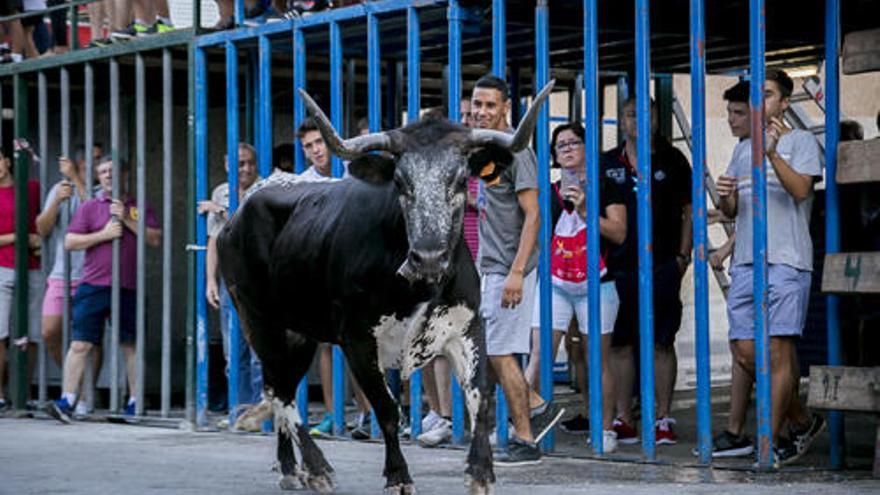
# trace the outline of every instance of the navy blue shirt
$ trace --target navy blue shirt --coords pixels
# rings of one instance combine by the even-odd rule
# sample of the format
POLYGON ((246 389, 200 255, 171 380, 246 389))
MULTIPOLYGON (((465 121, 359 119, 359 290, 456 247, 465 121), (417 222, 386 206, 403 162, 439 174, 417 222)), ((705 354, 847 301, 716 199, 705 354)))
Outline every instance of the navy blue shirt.
MULTIPOLYGON (((655 146, 651 159, 653 176, 652 186, 653 241, 654 264, 657 266, 674 259, 680 253, 682 220, 685 206, 691 204, 691 190, 692 170, 686 157, 663 137, 656 136, 654 140, 655 146)), ((602 154, 600 161, 600 172, 619 188, 627 208, 627 236, 623 244, 610 250, 607 262, 611 273, 638 271, 637 182, 636 164, 630 164, 624 152, 624 143, 619 146, 602 154)))

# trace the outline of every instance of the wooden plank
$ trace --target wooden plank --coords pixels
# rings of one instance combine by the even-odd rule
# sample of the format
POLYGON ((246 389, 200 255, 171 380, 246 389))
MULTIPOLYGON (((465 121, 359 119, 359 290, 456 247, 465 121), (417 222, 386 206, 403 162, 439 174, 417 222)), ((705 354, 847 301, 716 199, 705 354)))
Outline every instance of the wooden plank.
POLYGON ((810 384, 808 400, 808 405, 812 408, 872 412, 880 412, 880 367, 811 366, 810 371, 810 384))
POLYGON ((843 73, 849 75, 862 73, 880 70, 880 28, 871 30, 854 32, 846 34, 843 45, 843 73))
POLYGON ((840 184, 875 182, 880 182, 880 138, 863 141, 852 141, 840 143, 838 149, 838 167, 836 181, 840 184))
POLYGON ((841 293, 880 293, 880 252, 856 252, 852 253, 834 253, 825 255, 822 285, 822 292, 841 293))

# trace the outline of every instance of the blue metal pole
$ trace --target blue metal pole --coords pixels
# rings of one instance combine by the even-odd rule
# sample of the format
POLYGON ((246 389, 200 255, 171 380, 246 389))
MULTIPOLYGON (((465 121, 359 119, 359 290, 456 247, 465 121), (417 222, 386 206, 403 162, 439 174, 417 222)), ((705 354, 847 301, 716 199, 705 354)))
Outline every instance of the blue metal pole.
MULTIPOLYGON (((372 13, 368 13, 367 20, 368 60, 368 116, 370 132, 381 132, 381 74, 380 55, 381 43, 378 17, 372 13)), ((378 438, 381 431, 374 411, 371 407, 371 437, 378 438)))
POLYGON ((241 129, 243 136, 240 141, 250 143, 259 153, 260 147, 259 140, 259 136, 255 136, 254 132, 258 118, 259 98, 259 94, 257 90, 259 75, 259 69, 252 50, 246 50, 246 62, 244 72, 244 128, 241 129))
MULTIPOLYGON (((419 121, 420 103, 420 26, 418 10, 412 6, 407 9, 407 94, 408 98, 407 107, 407 123, 419 121)), ((415 370, 410 377, 410 406, 411 438, 417 438, 421 433, 422 407, 422 370, 415 370)))
MULTIPOLYGON (((840 99, 839 76, 840 20, 840 0, 826 0, 825 29, 825 133, 826 193, 826 253, 835 253, 840 251, 840 219, 838 186, 836 182, 837 162, 837 152, 839 141, 840 99)), ((828 365, 843 365, 839 319, 839 300, 837 295, 827 295, 828 365)), ((831 467, 835 469, 843 469, 845 457, 844 417, 842 411, 830 411, 829 416, 830 456, 831 467)))
POLYGON ((599 109, 597 4, 596 0, 584 0, 584 65, 583 82, 585 90, 585 127, 587 131, 585 143, 586 194, 588 308, 589 352, 590 438, 594 454, 603 454, 603 399, 601 375, 602 371, 601 326, 600 318, 596 317, 601 315, 599 257, 600 244, 599 235, 599 217, 600 213, 599 192, 599 170, 600 138, 599 134, 600 118, 599 109))
POLYGON ((245 16, 245 9, 244 0, 234 0, 234 18, 236 26, 241 26, 244 24, 245 16))
POLYGON ((492 7, 492 21, 493 33, 492 37, 493 43, 493 58, 492 73, 502 79, 506 79, 507 54, 506 33, 506 0, 493 0, 492 7))
MULTIPOLYGON (((298 128, 300 124, 305 118, 305 108, 303 100, 299 95, 298 88, 306 89, 306 45, 303 30, 296 25, 293 30, 294 70, 294 89, 293 93, 294 121, 294 132, 298 128)), ((301 144, 297 138, 295 141, 295 173, 302 173, 307 167, 301 144)))
MULTIPOLYGON (((230 217, 238 207, 238 157, 239 123, 238 51, 233 41, 227 41, 225 45, 226 55, 226 77, 227 155, 228 171, 227 178, 229 189, 229 206, 228 210, 230 217)), ((239 380, 240 329, 234 308, 230 307, 227 315, 220 316, 227 318, 229 335, 228 384, 228 396, 229 418, 230 425, 234 423, 236 416, 236 407, 240 401, 245 399, 238 396, 239 380)))
POLYGON ((710 375, 709 318, 707 252, 707 207, 705 186, 706 156, 705 91, 705 23, 704 0, 690 0, 691 48, 691 87, 693 162, 692 197, 693 213, 694 260, 695 350, 697 365, 697 445, 701 463, 707 464, 711 462, 711 418, 710 375))
POLYGON ((767 305, 768 295, 767 222, 767 184, 764 135, 764 101, 763 96, 765 80, 765 0, 750 0, 750 64, 751 76, 750 93, 752 161, 753 255, 753 285, 755 320, 754 324, 757 395, 758 467, 764 469, 772 468, 772 441, 770 363, 768 317, 767 305))
MULTIPOLYGON (((208 407, 208 363, 209 335, 207 323, 206 280, 206 252, 199 249, 196 253, 196 292, 195 296, 196 312, 196 381, 195 394, 196 426, 201 428, 208 427, 207 411, 208 407)), ((209 200, 207 134, 208 130, 207 105, 208 75, 204 50, 196 47, 194 56, 195 66, 194 73, 196 92, 195 113, 196 196, 197 200, 209 200)), ((207 243, 207 231, 206 216, 196 214, 196 245, 204 247, 207 243)))
POLYGON ((649 460, 655 460, 655 444, 654 425, 655 419, 654 344, 652 220, 651 170, 651 111, 649 87, 650 79, 650 32, 649 25, 650 13, 648 0, 636 0, 636 71, 637 125, 638 132, 637 145, 638 170, 637 197, 638 246, 639 258, 639 291, 640 371, 642 414, 642 443, 644 456, 649 460))
POLYGON ((272 118, 271 66, 272 47, 270 39, 266 36, 259 36, 259 75, 258 84, 259 104, 257 108, 258 114, 258 124, 254 130, 258 145, 259 172, 264 177, 268 177, 272 170, 273 133, 272 118))
MULTIPOLYGON (((546 402, 553 401, 553 362, 551 308, 550 254, 552 219, 549 206, 550 202, 549 105, 543 105, 540 110, 536 127, 536 140, 538 171, 539 199, 541 219, 539 238, 540 250, 539 254, 538 275, 540 290, 540 348, 539 369, 541 395, 546 402)), ((549 82, 549 8, 546 0, 539 0, 535 8, 536 56, 535 81, 534 88, 535 94, 549 82)), ((554 437, 552 429, 541 441, 542 450, 552 451, 554 447, 554 437)), ((538 435, 539 431, 531 434, 538 435)))
MULTIPOLYGON (((452 121, 457 123, 460 119, 461 75, 461 13, 458 0, 450 0, 448 7, 448 56, 449 70, 448 107, 449 111, 448 118, 452 121)), ((451 384, 452 412, 453 431, 452 440, 454 444, 462 444, 464 440, 464 406, 462 388, 454 375, 451 384)))
MULTIPOLYGON (((333 126, 337 129, 342 129, 343 119, 343 103, 342 40, 340 27, 338 22, 332 20, 329 24, 330 48, 331 110, 331 119, 333 126)), ((344 416, 344 394, 345 362, 343 353, 338 346, 333 346, 333 412, 334 434, 340 436, 344 434, 345 425, 344 416)), ((343 177, 343 164, 339 157, 334 155, 332 159, 332 173, 334 177, 343 177)))
MULTIPOLYGON (((493 14, 493 74, 505 80, 506 66, 506 8, 504 0, 493 0, 492 10, 493 14)), ((501 384, 495 386, 496 406, 496 436, 498 448, 504 449, 507 447, 508 437, 508 411, 501 384)), ((512 96, 514 107, 516 104, 516 98, 512 96)))

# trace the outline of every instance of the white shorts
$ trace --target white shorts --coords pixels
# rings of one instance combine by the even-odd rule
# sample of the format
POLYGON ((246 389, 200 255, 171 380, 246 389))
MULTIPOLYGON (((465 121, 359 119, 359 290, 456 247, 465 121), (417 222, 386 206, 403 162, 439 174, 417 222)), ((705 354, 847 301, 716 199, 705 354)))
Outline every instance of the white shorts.
POLYGON ((484 322, 486 338, 486 347, 488 356, 499 356, 517 354, 528 354, 530 350, 530 321, 536 285, 536 276, 537 270, 533 270, 523 279, 523 293, 521 303, 514 308, 501 308, 501 302, 506 275, 491 273, 483 275, 481 279, 481 305, 480 312, 484 322))
MULTIPOLYGON (((41 270, 29 270, 28 275, 28 304, 28 338, 30 342, 35 343, 41 342, 42 298, 45 287, 45 283, 41 270)), ((10 336, 13 322, 15 275, 15 270, 7 267, 0 267, 0 339, 4 339, 10 336)))
MULTIPOLYGON (((589 326, 588 301, 587 294, 572 294, 565 290, 552 285, 551 297, 551 319, 553 331, 567 332, 572 317, 576 315, 580 333, 587 335, 589 326)), ((601 334, 609 334, 613 332, 620 303, 614 280, 600 283, 600 322, 601 334)), ((532 326, 536 328, 540 327, 540 287, 536 292, 532 322, 532 326)))

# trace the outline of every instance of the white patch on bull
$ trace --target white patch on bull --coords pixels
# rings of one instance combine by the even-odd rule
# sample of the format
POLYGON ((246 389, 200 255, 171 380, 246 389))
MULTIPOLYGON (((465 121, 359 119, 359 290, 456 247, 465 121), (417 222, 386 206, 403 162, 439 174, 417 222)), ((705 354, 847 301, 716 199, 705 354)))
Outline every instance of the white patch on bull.
POLYGON ((474 316, 474 311, 463 304, 437 307, 426 319, 427 302, 418 306, 409 318, 401 319, 387 315, 381 317, 379 321, 373 328, 373 334, 377 340, 379 365, 382 370, 390 368, 401 369, 402 379, 408 379, 414 370, 422 366, 432 357, 442 353, 448 355, 457 372, 461 372, 465 382, 469 383, 476 368, 476 349, 472 342, 463 336, 474 316))
POLYGON ((276 187, 287 190, 291 189, 295 185, 302 182, 335 182, 341 180, 336 178, 304 178, 297 174, 285 172, 279 172, 271 175, 267 178, 261 179, 252 185, 245 193, 242 199, 240 207, 254 194, 263 189, 270 187, 276 187))
POLYGON ((279 398, 272 399, 275 422, 277 427, 283 430, 288 434, 290 438, 294 439, 298 438, 295 434, 296 427, 302 424, 302 419, 294 403, 285 406, 279 398))

